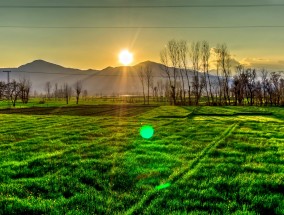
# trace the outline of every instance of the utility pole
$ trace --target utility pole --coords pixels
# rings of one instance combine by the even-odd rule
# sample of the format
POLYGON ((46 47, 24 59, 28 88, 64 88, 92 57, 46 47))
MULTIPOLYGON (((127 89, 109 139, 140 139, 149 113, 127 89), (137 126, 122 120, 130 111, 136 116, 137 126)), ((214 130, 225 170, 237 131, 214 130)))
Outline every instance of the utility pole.
POLYGON ((8 107, 10 108, 11 107, 10 102, 10 72, 12 71, 2 71, 7 73, 8 88, 8 107))

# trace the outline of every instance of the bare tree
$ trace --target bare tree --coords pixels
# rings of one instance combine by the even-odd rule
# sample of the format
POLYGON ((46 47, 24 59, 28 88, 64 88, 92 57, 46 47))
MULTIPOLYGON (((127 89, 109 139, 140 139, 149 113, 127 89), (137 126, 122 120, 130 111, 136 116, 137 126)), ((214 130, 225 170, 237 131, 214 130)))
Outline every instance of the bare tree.
POLYGON ((262 88, 261 81, 258 80, 256 83, 255 90, 255 94, 257 101, 256 103, 261 106, 263 105, 263 99, 262 88))
POLYGON ((233 80, 232 89, 234 96, 235 101, 234 102, 235 105, 241 105, 243 103, 245 88, 246 77, 244 67, 241 65, 239 65, 235 68, 237 69, 237 73, 234 77, 233 80))
POLYGON ((143 94, 143 99, 145 105, 146 103, 145 88, 145 75, 143 69, 143 67, 140 67, 140 70, 138 72, 138 76, 140 80, 142 86, 143 94))
POLYGON ((159 100, 157 101, 161 101, 163 97, 164 93, 163 95, 164 87, 163 80, 158 80, 156 84, 157 86, 157 92, 159 100))
POLYGON ((13 81, 7 84, 6 85, 5 94, 7 99, 11 101, 14 108, 16 106, 16 102, 20 94, 20 88, 19 83, 17 83, 14 79, 13 81))
POLYGON ((57 100, 59 96, 59 94, 58 83, 55 83, 54 88, 54 93, 53 91, 54 99, 57 100))
POLYGON ((164 89, 164 95, 166 99, 167 102, 171 102, 169 103, 172 104, 172 97, 171 92, 172 94, 171 86, 168 80, 165 82, 164 89))
POLYGON ((254 69, 250 69, 250 68, 246 70, 246 81, 248 96, 247 96, 249 99, 248 103, 252 106, 254 103, 254 99, 256 86, 255 86, 256 70, 254 69))
POLYGON ((186 101, 186 95, 185 84, 184 75, 187 75, 187 65, 186 61, 187 55, 188 50, 186 41, 182 40, 181 40, 177 42, 177 47, 178 61, 179 75, 181 83, 181 89, 182 87, 180 94, 181 92, 180 98, 182 106, 183 105, 185 105, 186 101))
POLYGON ((217 77, 218 82, 219 83, 215 82, 216 90, 216 99, 215 101, 220 105, 221 105, 222 95, 222 81, 220 75, 220 61, 219 52, 218 48, 215 48, 216 63, 216 67, 217 77), (219 102, 217 102, 217 100, 219 97, 219 102))
POLYGON ((82 81, 76 81, 76 83, 74 85, 74 89, 76 93, 76 103, 77 105, 79 101, 79 97, 82 91, 83 86, 82 81))
POLYGON ((272 80, 267 78, 263 84, 264 84, 265 90, 267 93, 267 100, 266 98, 267 102, 269 98, 269 102, 271 106, 273 103, 273 87, 271 81, 272 80))
POLYGON ((67 84, 69 83, 65 83, 63 87, 63 91, 66 102, 66 104, 68 104, 72 94, 72 88, 67 84))
POLYGON ((153 75, 152 70, 150 66, 146 66, 145 71, 144 69, 146 83, 147 89, 147 102, 149 106, 150 89, 151 86, 153 82, 153 75))
POLYGON ((25 78, 21 78, 18 83, 20 92, 20 96, 22 101, 22 103, 28 103, 29 100, 31 87, 32 85, 31 81, 25 78))
MULTIPOLYGON (((183 68, 183 70, 185 74, 187 82, 187 86, 188 100, 188 105, 191 105, 191 90, 189 69, 187 60, 188 52, 188 46, 186 41, 182 40, 179 43, 179 51, 180 61, 183 68)), ((185 89, 183 89, 184 91, 184 101, 185 99, 185 89)))
POLYGON ((271 74, 270 72, 270 79, 272 84, 273 92, 273 97, 274 103, 275 105, 279 105, 280 103, 280 97, 281 99, 280 91, 281 93, 280 88, 280 79, 281 75, 280 74, 276 72, 272 72, 271 74))
POLYGON ((6 86, 5 82, 1 81, 0 82, 0 100, 2 100, 5 96, 5 90, 6 86))
POLYGON ((176 88, 178 73, 178 45, 177 41, 173 40, 170 40, 164 50, 161 51, 160 56, 161 61, 163 65, 163 68, 162 68, 168 79, 171 90, 171 97, 173 101, 174 106, 175 105, 177 104, 176 97, 176 88))
POLYGON ((268 73, 265 69, 262 69, 261 72, 261 83, 263 94, 264 104, 267 105, 268 103, 267 94, 267 90, 266 86, 268 73))
POLYGON ((225 105, 227 105, 229 101, 229 105, 230 104, 229 85, 229 78, 230 74, 231 60, 228 49, 226 44, 218 44, 216 49, 217 57, 217 63, 219 68, 221 69, 223 78, 221 91, 223 91, 224 101, 225 105))
POLYGON ((46 96, 49 100, 51 96, 51 90, 52 86, 50 81, 46 82, 45 86, 46 96))
MULTIPOLYGON (((168 89, 170 89, 172 85, 172 80, 170 66, 169 61, 168 52, 167 48, 164 48, 160 53, 160 58, 162 65, 162 69, 166 76, 168 80, 167 81, 165 85, 165 97, 168 98, 168 96, 172 98, 172 91, 168 89)), ((175 100, 174 97, 173 100, 175 100)), ((173 96, 175 96, 174 94, 173 96)))
POLYGON ((280 80, 280 105, 283 106, 284 106, 284 80, 282 77, 280 80))
POLYGON ((205 83, 205 88, 207 96, 209 106, 210 105, 210 101, 209 94, 210 92, 210 95, 212 103, 214 103, 214 98, 212 93, 212 89, 211 82, 209 74, 209 65, 210 51, 210 47, 208 41, 202 41, 201 46, 201 52, 203 68, 205 83), (209 86, 209 91, 208 89, 209 86), (207 78, 206 76, 207 74, 207 78))
POLYGON ((199 77, 200 59, 201 53, 200 46, 200 42, 193 42, 191 46, 190 52, 190 56, 192 63, 192 67, 194 74, 192 85, 193 87, 193 92, 195 96, 195 104, 197 105, 199 104, 199 100, 201 96, 203 85, 204 87, 204 78, 199 79, 201 78, 199 77))

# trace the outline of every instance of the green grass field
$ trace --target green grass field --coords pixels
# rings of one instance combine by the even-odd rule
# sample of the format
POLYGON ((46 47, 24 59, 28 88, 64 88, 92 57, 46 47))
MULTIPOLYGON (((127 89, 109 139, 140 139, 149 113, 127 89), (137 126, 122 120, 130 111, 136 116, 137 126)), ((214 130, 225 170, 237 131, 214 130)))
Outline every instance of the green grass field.
POLYGON ((155 107, 98 105, 98 106, 80 106, 71 108, 32 109, 7 111, 0 110, 0 214, 136 214, 284 214, 284 108, 234 107, 179 107, 167 106, 155 107), (152 139, 143 139, 139 132, 142 125, 150 125, 156 130, 152 139))

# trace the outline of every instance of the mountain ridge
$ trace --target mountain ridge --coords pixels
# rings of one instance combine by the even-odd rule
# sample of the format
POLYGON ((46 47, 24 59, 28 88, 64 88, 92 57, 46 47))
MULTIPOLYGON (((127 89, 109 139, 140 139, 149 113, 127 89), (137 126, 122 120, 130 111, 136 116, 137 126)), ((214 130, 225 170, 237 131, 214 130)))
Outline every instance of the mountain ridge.
MULTIPOLYGON (((100 94, 107 95, 133 93, 137 94, 142 92, 142 86, 138 74, 142 67, 150 66, 152 70, 154 82, 155 83, 159 80, 167 80, 165 75, 163 75, 162 64, 151 61, 147 61, 141 62, 132 66, 123 66, 113 67, 109 66, 100 70, 91 69, 85 70, 74 68, 69 68, 40 59, 38 59, 22 65, 17 68, 10 68, 11 71, 10 76, 10 80, 24 78, 30 79, 32 83, 32 90, 44 94, 46 82, 50 82, 54 86, 56 82, 59 86, 63 86, 63 84, 67 83, 72 87, 78 79, 83 82, 83 88, 87 90, 90 96, 100 94)), ((7 74, 0 72, 0 80, 5 81, 7 80, 7 74)), ((0 70, 9 70, 4 68, 3 68, 0 70)))
POLYGON ((19 66, 20 67, 10 68, 12 69, 16 69, 14 68, 20 69, 25 68, 31 66, 35 66, 39 65, 41 66, 56 67, 63 69, 67 69, 85 71, 101 71, 109 69, 116 69, 128 67, 134 67, 141 66, 146 64, 163 65, 161 64, 153 61, 147 60, 148 61, 143 61, 134 65, 130 66, 118 66, 114 67, 112 66, 108 66, 102 69, 92 69, 94 68, 84 69, 76 68, 63 66, 58 64, 41 59, 37 59, 32 61, 19 66))

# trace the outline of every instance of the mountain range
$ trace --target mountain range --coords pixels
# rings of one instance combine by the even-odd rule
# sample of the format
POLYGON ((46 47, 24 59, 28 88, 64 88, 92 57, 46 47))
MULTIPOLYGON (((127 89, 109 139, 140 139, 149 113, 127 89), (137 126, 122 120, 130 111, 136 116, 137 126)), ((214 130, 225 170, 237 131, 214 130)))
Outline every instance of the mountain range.
MULTIPOLYGON (((167 80, 162 69, 162 64, 150 61, 146 61, 133 66, 109 67, 99 70, 83 70, 72 68, 68 68, 41 60, 35 60, 35 61, 28 63, 17 68, 4 68, 0 69, 3 71, 7 70, 11 71, 10 76, 10 80, 18 80, 21 78, 28 78, 32 83, 32 92, 36 91, 39 93, 44 93, 45 85, 48 80, 54 86, 56 82, 60 88, 66 82, 72 87, 77 80, 81 80, 83 83, 83 89, 87 90, 89 95, 99 95, 128 94, 132 93, 136 94, 142 92, 142 86, 138 76, 138 71, 143 67, 149 66, 152 69, 155 83, 159 80, 167 80)), ((0 80, 7 81, 7 74, 0 71, 0 80)))

